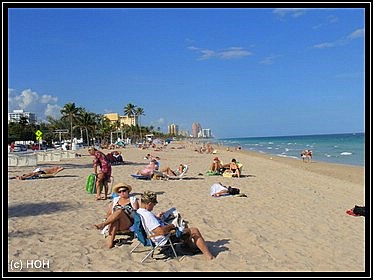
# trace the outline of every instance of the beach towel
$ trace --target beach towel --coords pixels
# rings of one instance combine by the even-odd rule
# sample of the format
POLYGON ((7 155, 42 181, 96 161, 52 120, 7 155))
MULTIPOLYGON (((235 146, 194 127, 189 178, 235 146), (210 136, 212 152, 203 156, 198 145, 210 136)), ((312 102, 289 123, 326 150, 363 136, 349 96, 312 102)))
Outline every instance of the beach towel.
POLYGON ((149 180, 151 179, 151 176, 141 175, 135 174, 131 174, 132 177, 136 179, 149 180))
POLYGON ((207 176, 211 176, 220 175, 222 174, 218 171, 207 171, 206 174, 207 176))

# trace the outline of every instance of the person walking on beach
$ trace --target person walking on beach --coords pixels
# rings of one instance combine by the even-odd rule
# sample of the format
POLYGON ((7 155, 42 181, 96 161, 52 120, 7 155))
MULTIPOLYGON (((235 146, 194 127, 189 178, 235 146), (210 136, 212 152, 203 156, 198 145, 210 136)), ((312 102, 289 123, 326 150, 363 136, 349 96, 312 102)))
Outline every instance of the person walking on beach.
POLYGON ((107 199, 108 191, 108 185, 111 180, 111 174, 112 170, 111 165, 109 161, 106 157, 105 154, 93 147, 88 147, 88 151, 90 155, 94 156, 93 164, 94 172, 95 176, 96 174, 96 189, 97 191, 96 196, 96 200, 101 200, 101 184, 103 184, 104 188, 104 198, 102 199, 106 200, 107 199), (100 167, 100 171, 99 173, 97 169, 98 165, 100 167))
MULTIPOLYGON (((149 191, 145 191, 141 196, 140 203, 140 207, 137 211, 138 214, 141 215, 144 221, 144 226, 156 236, 152 237, 153 242, 157 244, 163 239, 163 236, 171 231, 176 229, 176 226, 173 224, 164 224, 161 220, 162 212, 157 216, 151 212, 156 204, 158 203, 157 198, 157 193, 149 191)), ((182 240, 191 248, 195 246, 203 253, 208 260, 214 259, 214 257, 209 250, 204 239, 201 234, 198 228, 192 227, 186 227, 182 229, 182 234, 180 238, 182 240)))

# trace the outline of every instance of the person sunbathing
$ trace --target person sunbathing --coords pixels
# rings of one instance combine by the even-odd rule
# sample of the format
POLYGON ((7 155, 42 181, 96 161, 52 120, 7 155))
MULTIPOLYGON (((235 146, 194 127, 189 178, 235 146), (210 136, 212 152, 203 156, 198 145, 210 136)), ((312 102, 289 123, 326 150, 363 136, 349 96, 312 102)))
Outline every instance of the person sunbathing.
POLYGON ((42 174, 54 175, 64 170, 64 167, 58 166, 53 166, 55 167, 47 168, 43 170, 41 168, 37 168, 33 171, 29 173, 24 174, 20 176, 16 176, 15 178, 20 180, 33 179, 40 178, 42 174))
POLYGON ((184 165, 181 163, 178 167, 178 169, 177 170, 173 170, 169 167, 165 168, 166 169, 161 170, 161 172, 166 174, 170 176, 178 176, 183 173, 184 169, 184 165))
POLYGON ((221 168, 223 168, 223 166, 219 158, 217 157, 216 156, 213 160, 213 161, 210 168, 210 172, 220 172, 221 168))
POLYGON ((113 188, 113 193, 120 195, 113 199, 113 200, 110 204, 107 212, 105 221, 102 223, 94 225, 96 229, 102 230, 107 226, 109 226, 107 245, 108 249, 114 247, 114 243, 115 237, 118 231, 128 231, 133 224, 133 211, 135 211, 139 208, 139 204, 137 198, 130 193, 133 188, 125 183, 117 183, 113 188))
POLYGON ((151 160, 149 164, 143 169, 142 170, 138 170, 136 173, 138 175, 148 176, 152 176, 154 171, 154 170, 158 170, 159 167, 159 163, 154 159, 152 160, 151 160))
POLYGON ((236 159, 232 159, 230 165, 229 164, 229 169, 232 174, 232 176, 237 176, 239 178, 241 176, 240 171, 240 169, 237 163, 236 159))

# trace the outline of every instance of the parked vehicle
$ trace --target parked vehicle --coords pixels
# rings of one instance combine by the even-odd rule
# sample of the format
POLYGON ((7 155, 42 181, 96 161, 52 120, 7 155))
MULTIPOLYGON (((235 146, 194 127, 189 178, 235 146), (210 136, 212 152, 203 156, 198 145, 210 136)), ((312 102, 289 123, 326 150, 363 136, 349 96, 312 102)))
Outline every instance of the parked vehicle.
POLYGON ((23 144, 15 144, 14 148, 14 152, 27 151, 27 146, 23 144))
POLYGON ((33 144, 31 147, 32 150, 47 150, 47 146, 44 144, 39 144, 41 145, 37 144, 33 144))

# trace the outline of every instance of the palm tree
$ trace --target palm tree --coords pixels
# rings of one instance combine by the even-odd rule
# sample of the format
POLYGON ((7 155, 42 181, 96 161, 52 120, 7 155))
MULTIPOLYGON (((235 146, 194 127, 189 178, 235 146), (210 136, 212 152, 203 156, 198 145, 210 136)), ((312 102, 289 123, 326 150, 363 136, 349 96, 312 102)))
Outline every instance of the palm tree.
POLYGON ((63 109, 60 110, 60 111, 62 115, 61 120, 67 119, 70 121, 70 125, 71 131, 70 129, 71 136, 71 140, 70 144, 72 145, 73 139, 73 122, 79 119, 81 108, 75 106, 75 103, 68 103, 64 105, 63 109))
MULTIPOLYGON (((124 107, 124 114, 126 115, 130 118, 135 116, 135 111, 136 105, 134 105, 130 103, 128 104, 124 107)), ((133 126, 131 122, 131 131, 133 135, 133 126)))
POLYGON ((95 119, 95 115, 94 113, 90 113, 83 110, 79 119, 79 124, 77 127, 83 128, 86 132, 86 142, 88 146, 90 145, 89 136, 89 130, 93 131, 92 132, 92 135, 96 124, 95 119))
MULTIPOLYGON (((144 109, 140 107, 138 107, 134 110, 134 114, 138 117, 146 115, 144 113, 144 109)), ((142 142, 142 133, 140 119, 139 117, 139 124, 140 132, 140 138, 142 142)))

